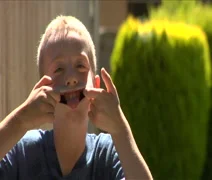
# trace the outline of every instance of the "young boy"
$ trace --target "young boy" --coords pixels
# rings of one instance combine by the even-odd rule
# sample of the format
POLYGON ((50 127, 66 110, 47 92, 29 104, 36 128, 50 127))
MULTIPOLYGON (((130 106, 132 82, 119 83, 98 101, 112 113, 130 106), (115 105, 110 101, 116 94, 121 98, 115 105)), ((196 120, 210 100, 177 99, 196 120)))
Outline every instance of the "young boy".
POLYGON ((103 69, 101 69, 101 75, 107 90, 100 89, 100 77, 95 74, 96 70, 96 61, 94 45, 89 33, 85 27, 80 21, 73 17, 68 16, 59 16, 49 24, 41 40, 38 50, 38 58, 37 58, 41 79, 34 87, 27 100, 7 116, 0 124, 0 180, 9 179, 29 180, 37 179, 41 180, 66 179, 93 179, 104 180, 122 179, 124 178, 128 180, 139 179, 147 180, 152 178, 151 174, 144 160, 137 147, 129 125, 121 109, 117 91, 108 73, 103 69), (88 117, 96 127, 108 132, 108 134, 101 133, 101 135, 87 134, 88 117), (47 122, 53 122, 53 130, 48 131, 38 130, 32 130, 47 122))

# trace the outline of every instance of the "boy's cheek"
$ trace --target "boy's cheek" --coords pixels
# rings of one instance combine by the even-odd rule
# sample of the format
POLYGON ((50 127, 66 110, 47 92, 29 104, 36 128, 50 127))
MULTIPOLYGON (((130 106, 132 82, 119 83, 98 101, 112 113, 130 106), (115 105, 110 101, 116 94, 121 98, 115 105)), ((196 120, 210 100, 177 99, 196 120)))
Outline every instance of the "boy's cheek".
POLYGON ((61 78, 57 77, 52 77, 53 82, 52 85, 53 89, 54 87, 63 86, 64 84, 61 78))

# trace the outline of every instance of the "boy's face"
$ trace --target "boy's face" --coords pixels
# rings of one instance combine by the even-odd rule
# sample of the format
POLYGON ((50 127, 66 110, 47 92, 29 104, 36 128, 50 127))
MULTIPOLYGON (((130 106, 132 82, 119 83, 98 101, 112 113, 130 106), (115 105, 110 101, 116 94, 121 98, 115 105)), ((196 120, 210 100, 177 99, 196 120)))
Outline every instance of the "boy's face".
POLYGON ((68 34, 66 39, 59 41, 55 43, 49 41, 46 49, 44 53, 43 60, 41 63, 41 67, 43 70, 44 74, 49 76, 53 79, 53 83, 51 86, 54 88, 67 87, 71 89, 65 92, 66 93, 61 93, 61 103, 65 104, 73 110, 79 109, 86 106, 88 110, 88 104, 85 99, 83 93, 83 89, 87 87, 100 87, 99 76, 94 77, 94 74, 91 69, 90 62, 88 58, 85 41, 75 32, 72 32, 68 34))

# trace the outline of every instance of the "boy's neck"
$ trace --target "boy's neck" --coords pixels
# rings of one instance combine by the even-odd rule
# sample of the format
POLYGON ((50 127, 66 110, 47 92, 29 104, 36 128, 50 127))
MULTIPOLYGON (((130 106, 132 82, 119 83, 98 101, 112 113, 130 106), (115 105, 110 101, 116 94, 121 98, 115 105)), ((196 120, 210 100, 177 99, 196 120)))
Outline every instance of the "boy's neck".
POLYGON ((68 121, 64 122, 60 121, 56 121, 53 125, 54 129, 54 141, 57 154, 62 174, 64 176, 70 173, 78 160, 84 151, 85 147, 85 141, 87 130, 87 126, 88 126, 86 121, 81 121, 81 123, 76 123, 76 124, 70 120, 68 124, 68 121))

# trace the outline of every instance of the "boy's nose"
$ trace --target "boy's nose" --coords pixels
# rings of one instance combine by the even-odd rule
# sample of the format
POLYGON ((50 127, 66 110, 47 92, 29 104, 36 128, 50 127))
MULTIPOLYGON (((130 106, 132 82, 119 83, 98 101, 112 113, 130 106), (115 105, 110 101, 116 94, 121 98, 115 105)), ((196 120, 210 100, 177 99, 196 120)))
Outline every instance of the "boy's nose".
POLYGON ((78 82, 77 78, 73 77, 69 77, 66 81, 66 86, 73 86, 77 85, 78 82))

